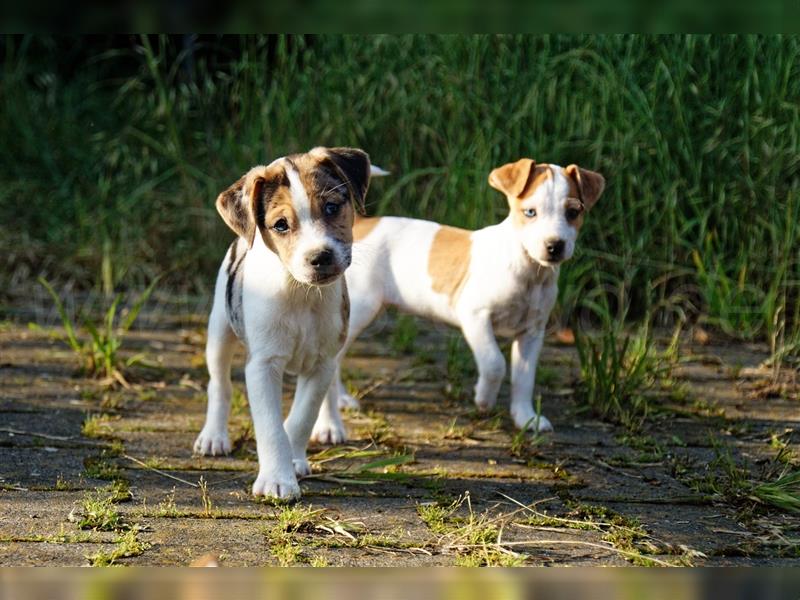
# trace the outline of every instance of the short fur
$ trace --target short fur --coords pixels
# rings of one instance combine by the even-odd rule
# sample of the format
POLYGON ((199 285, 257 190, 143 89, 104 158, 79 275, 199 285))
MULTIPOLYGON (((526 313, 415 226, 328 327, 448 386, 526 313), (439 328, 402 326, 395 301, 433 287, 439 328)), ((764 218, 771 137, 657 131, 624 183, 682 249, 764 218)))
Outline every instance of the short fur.
MULTIPOLYGON (((571 257, 585 211, 593 206, 604 189, 604 178, 599 174, 573 165, 563 168, 556 165, 538 165, 528 158, 494 169, 488 183, 505 194, 510 210, 504 222, 475 231, 461 230, 426 221, 393 217, 357 219, 355 227, 354 261, 346 276, 351 296, 351 314, 347 340, 338 358, 340 362, 349 345, 386 305, 460 327, 474 355, 480 373, 475 388, 475 403, 483 410, 493 406, 506 371, 506 363, 495 336, 513 337, 511 356, 511 415, 518 428, 552 429, 547 417, 536 415, 532 402, 537 362, 550 312, 556 299, 559 264, 571 257)), ((348 396, 340 380, 338 369, 311 436, 321 442, 339 443, 345 439, 345 432, 337 406, 358 406, 354 399, 348 396)))
POLYGON ((369 157, 363 151, 347 148, 316 148, 307 153, 280 158, 266 166, 255 167, 218 196, 216 205, 224 221, 239 236, 229 249, 219 271, 209 323, 206 353, 209 375, 207 420, 195 443, 195 453, 207 455, 227 454, 232 449, 227 429, 232 389, 230 375, 233 348, 237 337, 248 348, 245 375, 259 458, 259 472, 252 489, 254 494, 289 499, 300 495, 297 476, 310 473, 305 450, 321 403, 337 366, 335 360, 348 330, 349 304, 346 282, 341 276, 350 264, 354 207, 362 208, 370 177, 369 157), (297 373, 297 388, 289 415, 283 422, 281 405, 283 372, 297 373))

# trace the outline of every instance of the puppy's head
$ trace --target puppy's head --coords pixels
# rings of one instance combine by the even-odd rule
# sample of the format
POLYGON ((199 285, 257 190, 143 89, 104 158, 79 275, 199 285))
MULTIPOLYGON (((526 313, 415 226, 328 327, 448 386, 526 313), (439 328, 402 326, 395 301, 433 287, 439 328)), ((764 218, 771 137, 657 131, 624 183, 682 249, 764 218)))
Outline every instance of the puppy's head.
POLYGON ((545 266, 554 266, 570 258, 573 254, 578 233, 582 225, 585 212, 595 204, 604 189, 605 181, 601 174, 573 165, 563 168, 559 166, 546 164, 538 165, 531 159, 524 158, 494 169, 489 176, 489 184, 505 194, 509 204, 511 220, 528 255, 535 261, 545 266))
POLYGON ((217 197, 217 209, 228 226, 252 246, 257 230, 268 248, 277 254, 294 279, 305 284, 322 285, 332 282, 341 275, 351 262, 352 229, 355 207, 362 211, 370 177, 369 155, 359 149, 317 147, 306 153, 287 156, 276 160, 269 165, 255 167, 217 197))

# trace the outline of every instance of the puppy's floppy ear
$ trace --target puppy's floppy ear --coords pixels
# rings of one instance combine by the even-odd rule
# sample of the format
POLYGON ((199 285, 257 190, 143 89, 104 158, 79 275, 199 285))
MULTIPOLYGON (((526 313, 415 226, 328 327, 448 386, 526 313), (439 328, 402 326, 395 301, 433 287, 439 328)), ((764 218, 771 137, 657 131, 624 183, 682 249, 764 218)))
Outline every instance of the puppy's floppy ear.
POLYGON ((534 174, 536 164, 534 160, 528 158, 524 158, 512 163, 506 164, 491 171, 488 181, 491 186, 510 197, 517 198, 521 198, 528 185, 529 181, 534 174))
POLYGON ((365 199, 370 179, 370 159, 366 152, 360 149, 344 147, 326 148, 327 155, 347 185, 353 202, 360 213, 365 214, 365 199))
POLYGON ((580 195, 580 199, 585 205, 587 209, 591 208, 596 202, 604 190, 605 184, 605 180, 603 176, 596 172, 578 167, 577 165, 571 164, 564 169, 566 173, 576 184, 580 195))
POLYGON ((237 234, 248 242, 248 247, 252 247, 258 222, 258 211, 266 200, 265 196, 273 192, 277 184, 276 175, 268 176, 267 167, 259 166, 253 168, 218 196, 216 203, 216 208, 227 225, 237 234))

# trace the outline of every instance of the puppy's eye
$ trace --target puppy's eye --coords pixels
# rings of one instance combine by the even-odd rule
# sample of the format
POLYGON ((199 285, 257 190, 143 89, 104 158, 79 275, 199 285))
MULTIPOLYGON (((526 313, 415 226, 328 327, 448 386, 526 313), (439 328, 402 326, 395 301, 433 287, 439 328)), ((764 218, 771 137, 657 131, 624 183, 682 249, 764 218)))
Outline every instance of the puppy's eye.
POLYGON ((340 205, 332 202, 326 202, 323 207, 323 211, 325 215, 329 217, 338 214, 340 209, 340 205))
POLYGON ((284 217, 274 223, 273 228, 276 232, 283 233, 289 230, 289 226, 287 221, 284 217))
POLYGON ((527 208, 522 211, 525 217, 530 218, 534 218, 536 215, 536 210, 532 208, 527 208))
POLYGON ((576 208, 568 208, 566 211, 566 217, 568 221, 572 221, 578 218, 578 217, 581 213, 581 210, 576 208))

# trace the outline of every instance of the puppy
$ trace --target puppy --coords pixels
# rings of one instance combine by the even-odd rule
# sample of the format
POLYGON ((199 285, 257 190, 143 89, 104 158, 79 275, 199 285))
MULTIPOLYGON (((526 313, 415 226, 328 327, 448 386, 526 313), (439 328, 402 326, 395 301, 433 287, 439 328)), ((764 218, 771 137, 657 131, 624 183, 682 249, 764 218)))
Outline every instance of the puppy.
MULTIPOLYGON (((472 232, 427 221, 393 217, 356 219, 354 230, 354 261, 345 278, 351 295, 351 315, 347 339, 338 359, 339 363, 350 344, 387 304, 402 310, 459 327, 473 353, 479 373, 474 400, 479 409, 487 410, 494 406, 507 365, 495 339, 496 335, 513 338, 511 354, 511 415, 517 428, 552 430, 548 418, 536 415, 532 402, 536 368, 548 318, 557 296, 557 284, 560 264, 571 257, 586 211, 596 203, 606 184, 601 174, 571 164, 565 168, 524 158, 492 170, 488 184, 505 194, 510 209, 504 222, 472 232)), ((346 439, 338 405, 357 406, 357 402, 345 393, 337 366, 337 372, 311 436, 322 443, 338 443, 346 439)))
POLYGON ((301 495, 297 477, 311 473, 305 454, 309 436, 336 367, 335 357, 346 339, 350 306, 343 272, 350 265, 354 206, 362 211, 370 177, 370 158, 361 150, 349 148, 315 148, 307 153, 281 157, 266 166, 254 167, 217 198, 216 207, 226 224, 239 236, 230 247, 219 271, 209 323, 206 356, 210 379, 206 422, 193 447, 201 455, 227 454, 232 449, 227 429, 232 389, 230 375, 232 355, 237 337, 247 348, 245 373, 248 398, 255 431, 259 471, 252 488, 253 494, 285 499, 301 495), (288 417, 283 422, 281 407, 283 373, 297 373, 296 393, 288 417))

